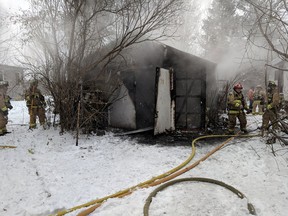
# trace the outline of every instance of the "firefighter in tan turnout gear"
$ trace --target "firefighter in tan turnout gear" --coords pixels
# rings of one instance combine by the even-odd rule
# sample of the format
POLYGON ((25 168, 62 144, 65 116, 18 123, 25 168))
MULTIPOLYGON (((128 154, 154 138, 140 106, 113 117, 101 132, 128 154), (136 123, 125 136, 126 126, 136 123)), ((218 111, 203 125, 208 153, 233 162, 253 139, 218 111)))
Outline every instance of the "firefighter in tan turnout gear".
POLYGON ((4 135, 4 134, 8 133, 7 130, 6 126, 8 122, 8 109, 12 109, 13 108, 10 102, 10 100, 11 98, 7 95, 8 83, 7 81, 0 81, 0 136, 4 135))
POLYGON ((245 110, 248 112, 246 113, 250 112, 245 99, 242 93, 243 85, 242 87, 241 83, 234 84, 233 91, 229 93, 227 99, 228 119, 229 123, 228 124, 228 134, 234 134, 234 130, 236 125, 237 117, 240 123, 240 128, 242 132, 247 133, 246 125, 247 125, 246 115, 244 111, 245 110))
POLYGON ((254 115, 258 114, 263 115, 264 112, 263 111, 265 100, 265 95, 266 97, 265 93, 262 88, 261 85, 257 85, 253 94, 253 103, 252 114, 254 115), (258 108, 258 113, 257 110, 257 106, 258 108))
POLYGON ((279 107, 280 102, 280 98, 277 86, 275 82, 273 81, 269 81, 268 83, 266 97, 266 104, 265 111, 262 118, 262 136, 268 130, 269 126, 269 121, 272 126, 273 131, 274 130, 278 129, 277 120, 277 111, 279 107))
POLYGON ((35 80, 30 83, 30 86, 28 90, 26 90, 25 95, 26 105, 27 105, 30 117, 30 122, 29 129, 33 129, 36 128, 36 119, 38 116, 39 120, 41 126, 42 125, 44 129, 46 129, 46 125, 45 124, 46 120, 45 111, 46 104, 45 99, 41 92, 38 88, 38 82, 39 81, 35 80))

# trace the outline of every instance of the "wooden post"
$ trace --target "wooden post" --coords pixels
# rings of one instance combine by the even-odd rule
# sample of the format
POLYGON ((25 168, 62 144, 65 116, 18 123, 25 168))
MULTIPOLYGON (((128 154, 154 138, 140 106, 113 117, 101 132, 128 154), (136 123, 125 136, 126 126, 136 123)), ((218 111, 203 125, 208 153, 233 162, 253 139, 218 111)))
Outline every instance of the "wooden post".
POLYGON ((76 136, 76 146, 78 146, 79 135, 80 123, 80 117, 81 107, 82 97, 83 85, 82 80, 81 78, 79 83, 80 87, 80 92, 78 104, 77 109, 77 121, 76 136))

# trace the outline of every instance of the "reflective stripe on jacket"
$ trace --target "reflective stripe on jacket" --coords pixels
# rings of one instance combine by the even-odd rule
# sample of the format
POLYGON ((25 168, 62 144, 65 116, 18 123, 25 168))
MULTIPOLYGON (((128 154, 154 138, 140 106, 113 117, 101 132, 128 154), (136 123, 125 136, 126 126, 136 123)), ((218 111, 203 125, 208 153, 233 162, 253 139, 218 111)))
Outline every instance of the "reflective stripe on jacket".
POLYGON ((247 104, 242 93, 243 92, 238 93, 235 91, 228 93, 227 102, 227 110, 228 108, 229 112, 231 111, 238 111, 239 114, 240 112, 240 111, 244 109, 248 110, 247 104), (239 104, 240 102, 240 106, 239 104))

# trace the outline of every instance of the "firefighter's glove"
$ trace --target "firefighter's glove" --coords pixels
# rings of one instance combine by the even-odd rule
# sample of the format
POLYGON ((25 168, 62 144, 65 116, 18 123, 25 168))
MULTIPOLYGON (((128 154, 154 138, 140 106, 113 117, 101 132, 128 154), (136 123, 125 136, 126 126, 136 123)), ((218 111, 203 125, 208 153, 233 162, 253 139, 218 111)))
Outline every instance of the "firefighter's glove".
POLYGON ((5 106, 1 108, 1 112, 2 112, 4 116, 8 115, 8 108, 5 106))
POLYGON ((271 104, 268 104, 267 107, 268 110, 271 110, 273 108, 271 104))
POLYGON ((252 113, 252 111, 253 110, 249 109, 245 112, 248 114, 252 113))

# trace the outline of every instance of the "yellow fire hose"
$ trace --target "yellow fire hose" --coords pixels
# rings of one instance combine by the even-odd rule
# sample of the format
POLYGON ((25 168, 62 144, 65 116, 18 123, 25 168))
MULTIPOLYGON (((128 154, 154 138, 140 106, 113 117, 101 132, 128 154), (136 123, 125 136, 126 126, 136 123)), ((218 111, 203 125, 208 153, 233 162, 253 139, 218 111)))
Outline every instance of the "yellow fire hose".
MULTIPOLYGON (((144 185, 138 188, 145 188, 153 186, 155 186, 162 183, 174 178, 186 172, 196 166, 202 161, 203 161, 231 140, 234 139, 235 135, 234 137, 228 136, 232 138, 230 138, 214 149, 202 158, 195 163, 192 164, 192 165, 177 172, 172 173, 168 176, 162 178, 158 178, 156 177, 155 181, 152 182, 148 184, 144 185)), ((97 203, 97 204, 79 213, 77 216, 86 216, 93 212, 95 209, 101 206, 100 202, 97 203)), ((196 149, 195 148, 195 142, 201 139, 213 137, 217 137, 222 136, 226 137, 229 135, 209 135, 207 136, 202 136, 197 138, 193 140, 192 144, 192 148, 196 149)), ((128 191, 125 193, 121 194, 121 196, 117 196, 118 198, 123 197, 132 193, 132 191, 128 191)), ((195 154, 195 149, 194 151, 194 153, 193 158, 195 154)))
MULTIPOLYGON (((61 211, 56 214, 58 216, 64 215, 75 210, 93 205, 95 205, 91 207, 78 214, 78 216, 82 216, 87 215, 94 211, 97 208, 105 201, 110 198, 116 198, 116 197, 120 198, 132 193, 134 191, 139 188, 143 188, 151 186, 154 186, 169 180, 197 166, 200 162, 205 160, 214 153, 235 137, 240 135, 208 135, 206 136, 202 136, 197 138, 192 141, 192 152, 188 159, 178 166, 171 170, 163 174, 141 183, 137 185, 118 192, 114 194, 95 200, 93 200, 84 204, 65 210, 61 211), (208 138, 218 138, 221 137, 230 137, 230 138, 210 152, 201 159, 199 160, 195 163, 190 166, 185 168, 186 169, 180 170, 180 169, 189 163, 193 158, 195 154, 195 144, 197 140, 208 138), (178 172, 176 171, 181 170, 178 172), (174 172, 174 175, 170 175, 173 174, 174 172)), ((257 136, 259 135, 241 135, 241 137, 250 137, 257 136)))
POLYGON ((188 158, 181 164, 174 168, 158 176, 152 178, 135 186, 133 186, 124 190, 118 192, 114 194, 107 196, 103 198, 91 201, 82 205, 77 206, 70 209, 61 211, 56 214, 57 216, 64 215, 68 213, 76 210, 82 208, 90 206, 94 204, 102 203, 104 201, 110 198, 120 197, 121 195, 125 194, 130 193, 137 188, 142 187, 151 183, 152 182, 156 181, 158 179, 163 178, 170 175, 175 172, 179 170, 186 165, 192 160, 195 155, 196 150, 195 147, 195 142, 202 138, 200 137, 193 140, 192 145, 192 152, 188 158))
POLYGON ((223 187, 229 190, 234 193, 240 198, 242 199, 245 198, 247 199, 247 207, 250 214, 255 215, 256 215, 256 212, 254 206, 250 203, 245 195, 234 187, 223 182, 213 179, 207 178, 196 177, 192 178, 186 178, 178 179, 171 181, 168 182, 162 185, 157 188, 151 193, 150 194, 146 200, 145 203, 143 210, 143 212, 144 216, 149 216, 149 208, 152 201, 152 198, 156 196, 159 191, 163 190, 168 187, 174 184, 183 182, 192 181, 203 182, 215 184, 223 187))
POLYGON ((5 145, 7 146, 0 146, 0 148, 18 148, 15 146, 9 146, 5 145))
POLYGON ((203 157, 198 160, 192 164, 179 171, 172 174, 158 181, 153 182, 148 186, 155 186, 168 181, 190 170, 198 165, 202 162, 204 161, 213 154, 220 149, 230 141, 234 139, 234 137, 251 137, 258 136, 258 134, 256 135, 234 135, 231 137, 231 135, 211 135, 208 137, 225 137, 230 136, 231 138, 228 139, 219 145, 209 152, 203 157))

